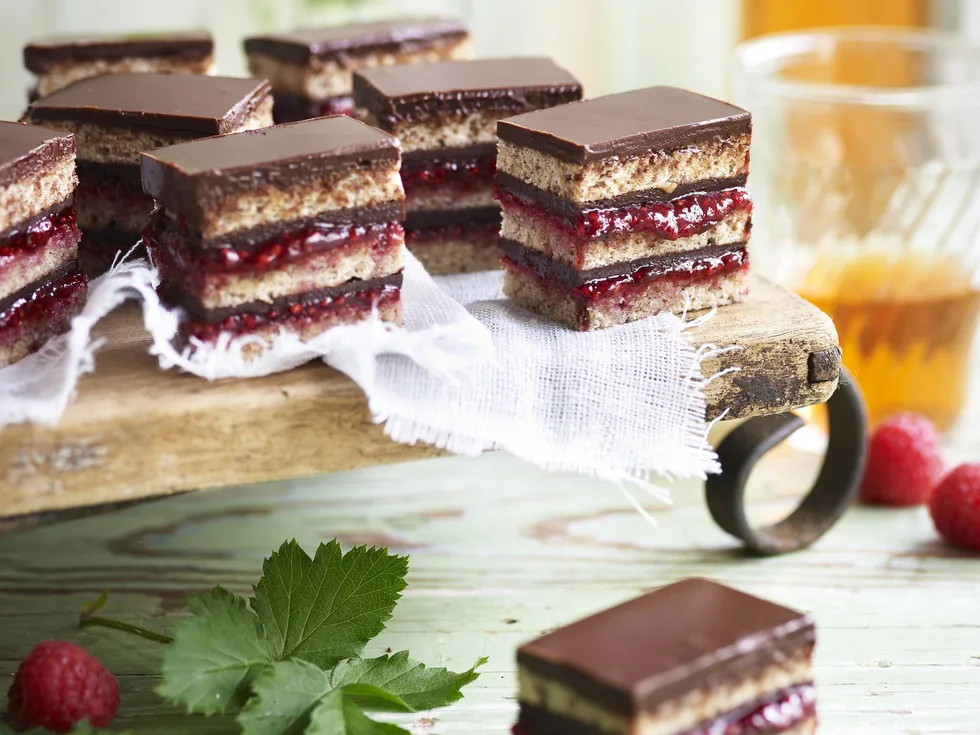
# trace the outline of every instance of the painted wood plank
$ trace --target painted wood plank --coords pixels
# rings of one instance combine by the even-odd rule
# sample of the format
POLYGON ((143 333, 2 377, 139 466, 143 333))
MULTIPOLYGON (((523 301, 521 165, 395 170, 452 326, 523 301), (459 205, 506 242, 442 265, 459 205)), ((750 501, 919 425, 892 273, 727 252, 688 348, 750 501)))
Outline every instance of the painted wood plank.
MULTIPOLYGON (((378 543, 411 555, 410 584, 392 622, 368 652, 407 648, 424 661, 465 668, 481 655, 490 655, 490 664, 463 701, 416 728, 415 733, 501 735, 514 722, 514 648, 541 632, 686 575, 708 576, 813 613, 818 625, 816 668, 822 734, 975 733, 980 714, 980 567, 974 558, 951 551, 938 542, 925 509, 886 510, 856 507, 809 551, 770 559, 751 559, 710 522, 698 485, 675 484, 673 507, 650 507, 660 524, 655 529, 632 511, 616 487, 578 477, 545 474, 502 454, 473 459, 443 458, 179 497, 117 513, 0 537, 0 677, 9 675, 36 640, 66 635, 88 646, 122 678, 123 703, 119 724, 141 733, 234 733, 229 723, 182 716, 155 696, 160 651, 151 643, 123 638, 111 631, 77 631, 74 627, 80 605, 108 588, 113 595, 107 612, 164 631, 180 616, 184 597, 219 582, 247 595, 264 556, 286 538, 295 537, 307 548, 338 535, 345 544, 378 543)), ((781 447, 761 468, 751 487, 752 511, 762 516, 785 511, 804 488, 820 457, 781 447)))

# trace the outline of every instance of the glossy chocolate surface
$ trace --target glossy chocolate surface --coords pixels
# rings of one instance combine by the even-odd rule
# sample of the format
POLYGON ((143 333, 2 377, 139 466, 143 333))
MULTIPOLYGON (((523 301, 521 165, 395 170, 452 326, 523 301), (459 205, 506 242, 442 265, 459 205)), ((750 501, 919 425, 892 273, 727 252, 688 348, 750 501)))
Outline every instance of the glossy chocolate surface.
POLYGON ((648 594, 541 637, 518 650, 518 665, 539 676, 565 684, 580 696, 600 703, 627 716, 687 693, 762 670, 778 658, 809 650, 815 639, 814 621, 803 614, 704 579, 688 579, 656 590, 648 594))
POLYGON ((465 114, 480 110, 495 110, 512 114, 570 102, 582 98, 582 85, 571 75, 547 57, 455 61, 370 68, 355 72, 353 85, 355 104, 370 111, 384 129, 391 129, 399 121, 415 121, 452 114, 465 114))
POLYGON ((648 156, 651 152, 672 150, 697 143, 751 134, 751 115, 746 111, 731 104, 673 87, 659 86, 612 95, 531 112, 498 122, 497 133, 501 140, 538 151, 574 163, 583 164, 612 157, 648 156))
POLYGON ((19 123, 0 121, 0 186, 10 185, 21 179, 36 175, 53 164, 61 161, 75 152, 75 141, 72 133, 19 123))
POLYGON ((433 18, 405 18, 295 31, 291 33, 250 37, 244 41, 245 54, 262 54, 295 64, 306 65, 313 61, 335 60, 343 66, 349 57, 381 51, 409 51, 426 47, 440 41, 461 39, 469 35, 465 23, 451 19, 433 18))
POLYGON ((181 58, 189 61, 207 58, 213 54, 214 43, 210 34, 203 31, 114 35, 92 35, 56 36, 38 39, 28 43, 23 50, 23 57, 26 68, 35 73, 43 73, 56 64, 130 58, 181 58))
POLYGON ((203 136, 225 134, 237 129, 258 104, 270 94, 269 84, 265 80, 186 74, 150 74, 135 73, 106 75, 79 81, 31 104, 27 114, 32 122, 55 121, 59 120, 125 128, 146 128, 203 136))
POLYGON ((283 187, 306 183, 327 172, 341 169, 371 166, 378 163, 392 164, 399 160, 400 153, 396 138, 344 115, 292 123, 184 143, 141 154, 143 190, 170 211, 183 217, 193 226, 199 225, 203 207, 209 201, 228 194, 260 190, 270 186, 283 187))

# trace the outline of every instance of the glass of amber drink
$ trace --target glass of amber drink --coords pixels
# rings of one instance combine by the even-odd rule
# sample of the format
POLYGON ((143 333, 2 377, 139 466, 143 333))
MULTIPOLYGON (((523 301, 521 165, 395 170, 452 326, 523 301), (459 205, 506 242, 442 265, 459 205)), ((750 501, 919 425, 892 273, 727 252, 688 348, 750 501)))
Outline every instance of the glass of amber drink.
POLYGON ((752 173, 748 183, 755 202, 752 258, 755 271, 793 289, 828 313, 837 325, 845 364, 863 388, 872 424, 901 409, 922 412, 946 430, 959 420, 972 374, 979 372, 970 359, 980 308, 980 46, 943 32, 857 28, 771 35, 742 44, 735 54, 735 102, 753 113, 752 173))

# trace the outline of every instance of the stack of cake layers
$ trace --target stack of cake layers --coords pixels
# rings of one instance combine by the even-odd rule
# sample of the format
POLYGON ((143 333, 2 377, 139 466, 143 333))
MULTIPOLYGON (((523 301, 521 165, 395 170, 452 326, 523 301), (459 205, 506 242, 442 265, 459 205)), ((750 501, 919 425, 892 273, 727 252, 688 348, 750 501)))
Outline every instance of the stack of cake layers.
POLYGON ((369 319, 376 310, 382 320, 401 323, 400 285, 404 259, 404 195, 399 176, 400 152, 395 138, 346 116, 335 116, 212 138, 155 150, 142 155, 143 186, 158 205, 143 238, 162 276, 161 292, 166 303, 182 307, 188 316, 182 327, 183 338, 213 344, 221 335, 257 337, 246 353, 257 354, 284 330, 307 340, 331 327, 369 319))
POLYGON ((214 46, 212 37, 207 32, 176 32, 153 34, 55 37, 35 40, 23 47, 24 66, 36 75, 36 82, 29 95, 31 102, 81 80, 106 74, 125 73, 166 73, 207 74, 213 65, 214 46))
POLYGON ((355 103, 368 111, 367 121, 398 137, 403 150, 402 176, 406 194, 406 234, 408 246, 433 275, 489 270, 499 267, 500 209, 493 196, 496 149, 496 125, 499 118, 581 99, 582 87, 574 77, 547 58, 514 58, 387 67, 356 72, 354 79, 355 103))
POLYGON ((243 43, 253 77, 268 79, 272 85, 275 102, 274 114, 277 123, 294 121, 336 114, 356 114, 352 94, 352 75, 355 70, 383 66, 468 59, 472 53, 468 29, 459 21, 437 18, 411 18, 302 30, 286 34, 250 37, 243 43))
POLYGON ((503 212, 502 230, 506 294, 517 302, 573 329, 588 330, 613 326, 667 311, 679 312, 729 304, 744 298, 748 290, 748 256, 746 248, 751 228, 751 200, 744 187, 748 176, 751 121, 749 113, 726 103, 675 88, 657 87, 593 99, 502 120, 497 128, 500 139, 496 179, 503 212))
POLYGON ((139 163, 140 152, 188 140, 272 125, 272 100, 267 82, 249 79, 177 74, 111 74, 77 82, 32 104, 27 113, 27 121, 74 132, 78 150, 78 221, 84 235, 80 252, 81 267, 92 277, 105 272, 119 253, 126 253, 137 244, 154 202, 142 192, 139 163))
POLYGON ((69 133, 16 123, 0 122, 0 368, 14 363, 42 346, 49 338, 67 330, 71 319, 85 304, 88 280, 77 268, 77 253, 80 234, 75 222, 74 197, 76 185, 74 137, 69 133))

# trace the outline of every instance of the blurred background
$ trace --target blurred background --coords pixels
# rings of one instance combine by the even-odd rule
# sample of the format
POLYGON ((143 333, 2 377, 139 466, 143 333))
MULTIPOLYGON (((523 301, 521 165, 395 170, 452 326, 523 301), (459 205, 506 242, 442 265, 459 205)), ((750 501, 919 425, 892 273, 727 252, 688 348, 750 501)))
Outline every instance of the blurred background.
POLYGON ((482 56, 550 55, 583 80, 588 97, 659 83, 669 83, 713 95, 725 96, 730 88, 730 53, 740 40, 772 31, 838 24, 874 24, 933 26, 961 29, 980 38, 980 9, 976 0, 823 0, 700 0, 691 3, 672 0, 169 0, 165 2, 128 0, 2 0, 0 41, 0 115, 7 120, 20 114, 30 79, 22 67, 21 48, 26 39, 41 35, 89 31, 138 31, 203 27, 215 34, 219 72, 235 75, 246 73, 239 40, 247 34, 396 14, 444 13, 466 18, 473 28, 476 53, 482 56))
POLYGON ((0 118, 17 119, 32 80, 22 67, 21 49, 26 39, 49 34, 206 28, 216 36, 218 72, 231 75, 246 74, 240 39, 250 34, 400 15, 435 14, 458 16, 470 22, 477 56, 550 55, 582 80, 588 97, 666 82, 737 102, 754 113, 755 128, 749 188, 757 202, 752 267, 812 299, 835 318, 845 351, 845 362, 862 383, 875 421, 896 410, 911 409, 926 413, 957 442, 980 447, 980 359, 975 339, 980 303, 980 0, 701 0, 681 3, 674 0, 168 0, 164 3, 117 0, 0 0, 0 118), (829 34, 812 29, 873 26, 906 36, 829 34), (744 46, 769 33, 803 33, 774 43, 744 46))

